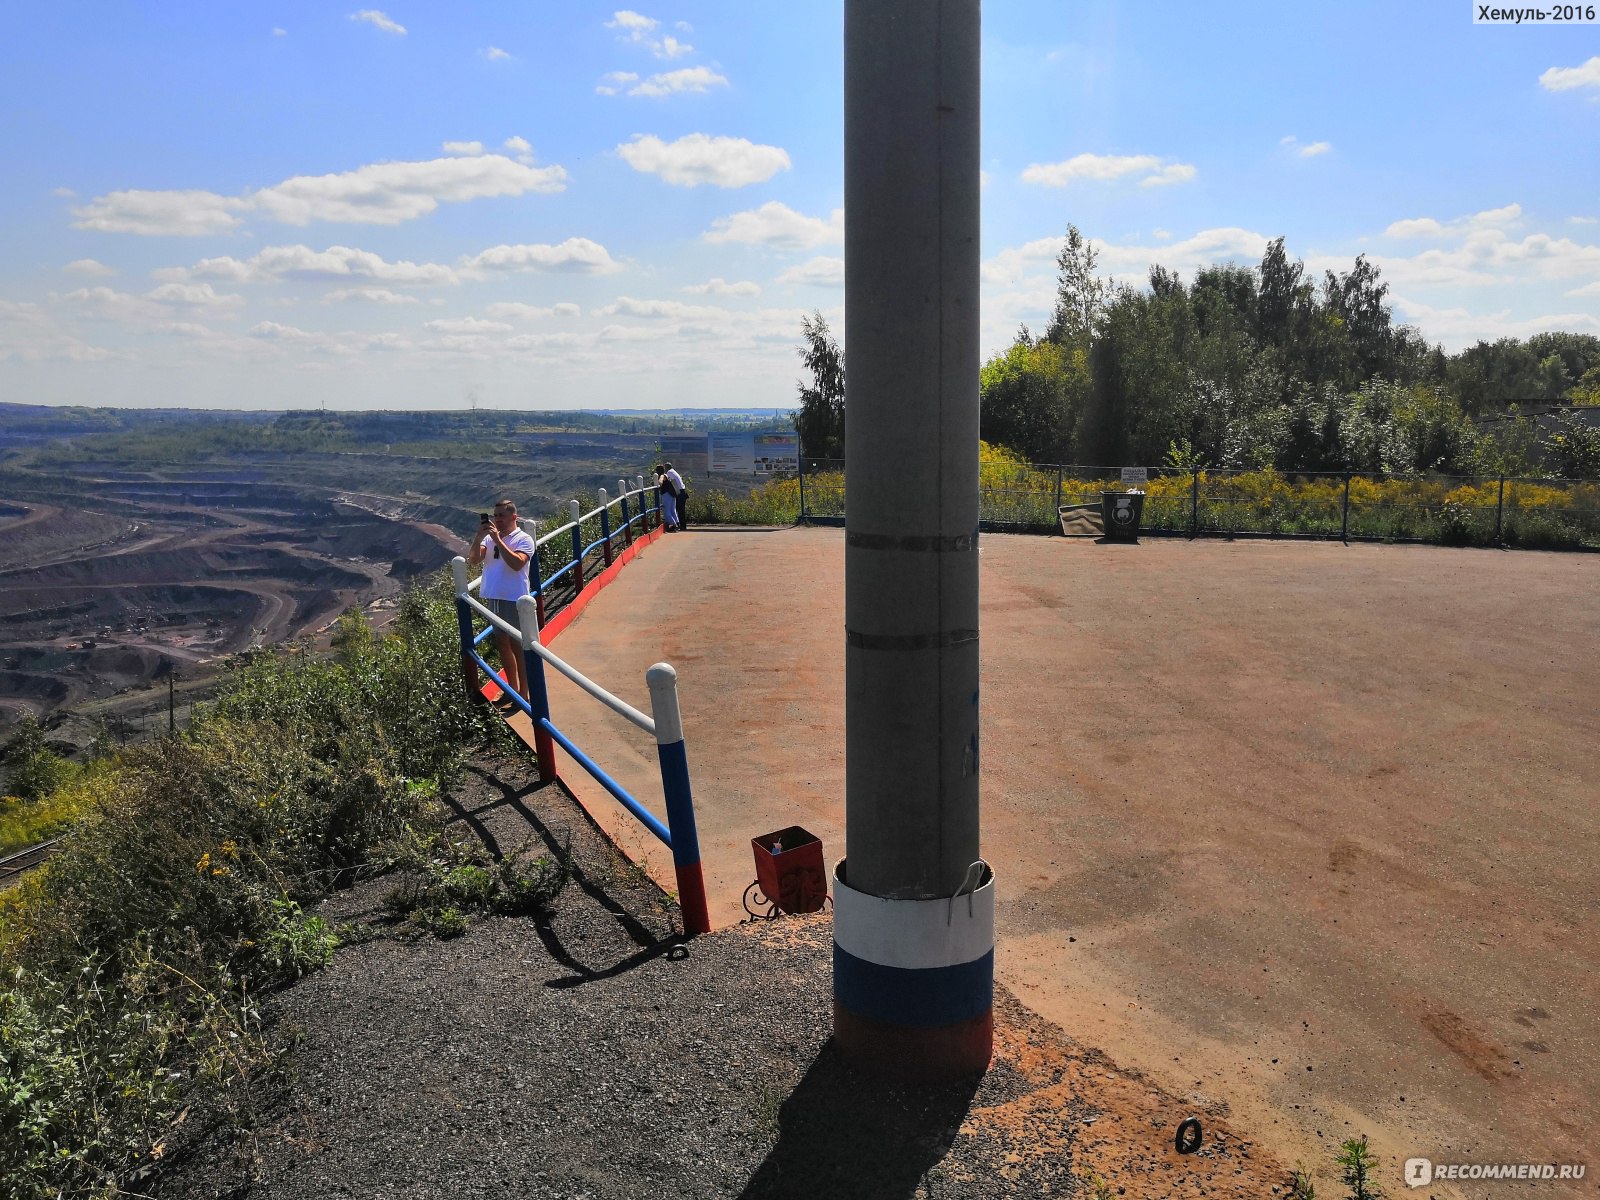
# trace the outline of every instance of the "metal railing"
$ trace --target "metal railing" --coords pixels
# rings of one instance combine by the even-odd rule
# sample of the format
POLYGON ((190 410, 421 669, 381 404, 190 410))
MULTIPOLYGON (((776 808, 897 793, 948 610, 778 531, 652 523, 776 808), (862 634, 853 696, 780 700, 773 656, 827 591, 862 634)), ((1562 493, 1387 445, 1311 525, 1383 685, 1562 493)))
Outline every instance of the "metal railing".
MULTIPOLYGON (((709 933, 710 927, 674 667, 658 662, 645 673, 653 714, 647 715, 618 698, 546 648, 539 639, 545 623, 541 588, 516 600, 520 629, 499 617, 471 594, 481 587, 481 579, 469 580, 466 560, 459 556, 452 560, 461 651, 467 686, 476 694, 480 670, 532 721, 540 781, 546 783, 559 779, 555 749, 558 745, 672 853, 685 929, 688 934, 709 933), (544 669, 547 663, 595 700, 655 738, 667 819, 665 824, 615 780, 553 722, 544 669), (519 695, 479 653, 477 646, 495 630, 520 645, 527 696, 519 695), (475 616, 486 622, 482 631, 474 631, 475 616)), ((584 515, 573 501, 573 520, 536 541, 535 563, 540 545, 571 534, 572 558, 561 570, 543 580, 544 587, 572 570, 581 594, 584 556, 599 551, 608 565, 615 561, 614 542, 620 538, 631 544, 635 522, 647 533, 652 517, 659 523, 659 508, 652 508, 641 477, 631 493, 624 482, 614 503, 602 489, 599 507, 584 515), (598 520, 601 536, 585 544, 583 531, 588 521, 598 520), (612 503, 620 505, 620 521, 614 529, 609 514, 612 503), (636 497, 634 515, 629 516, 629 497, 636 497)))

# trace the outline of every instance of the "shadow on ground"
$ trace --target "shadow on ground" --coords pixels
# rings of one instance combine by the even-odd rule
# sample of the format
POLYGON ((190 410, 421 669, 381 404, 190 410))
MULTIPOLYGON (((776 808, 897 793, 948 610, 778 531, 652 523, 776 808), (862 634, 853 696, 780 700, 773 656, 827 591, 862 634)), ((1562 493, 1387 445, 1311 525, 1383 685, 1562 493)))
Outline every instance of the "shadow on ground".
POLYGON ((825 1043, 803 1078, 777 1111, 778 1140, 742 1193, 741 1200, 769 1200, 777 1197, 824 1196, 839 1200, 857 1197, 890 1200, 913 1197, 958 1137, 982 1077, 939 1086, 902 1087, 859 1073, 845 1064, 831 1041, 825 1043))

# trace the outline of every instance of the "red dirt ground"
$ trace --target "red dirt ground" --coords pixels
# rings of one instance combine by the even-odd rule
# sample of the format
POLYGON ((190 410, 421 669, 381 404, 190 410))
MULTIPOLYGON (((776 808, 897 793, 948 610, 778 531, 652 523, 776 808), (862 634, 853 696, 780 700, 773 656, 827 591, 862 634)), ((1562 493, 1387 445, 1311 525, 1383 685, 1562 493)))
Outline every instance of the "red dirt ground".
MULTIPOLYGON (((1224 1102, 1233 1124, 1282 1159, 1325 1167, 1339 1140, 1366 1132, 1388 1163, 1385 1187, 1400 1193, 1400 1159, 1589 1162, 1588 1195, 1600 1166, 1589 1147, 1600 1116, 1600 904, 1594 884, 1600 822, 1596 703, 1600 688, 1600 557, 1330 543, 1147 540, 1131 546, 988 535, 983 540, 984 849, 1000 887, 999 974, 1024 1002, 1074 1037, 1202 1107, 1224 1102)), ((595 601, 553 649, 622 697, 648 711, 644 669, 659 659, 677 666, 714 923, 732 922, 753 869, 749 837, 798 822, 823 837, 830 862, 843 855, 842 530, 704 531, 666 538, 595 601)), ((552 673, 555 723, 660 812, 653 746, 552 673)), ((563 756, 563 773, 625 846, 671 886, 671 859, 563 756)))

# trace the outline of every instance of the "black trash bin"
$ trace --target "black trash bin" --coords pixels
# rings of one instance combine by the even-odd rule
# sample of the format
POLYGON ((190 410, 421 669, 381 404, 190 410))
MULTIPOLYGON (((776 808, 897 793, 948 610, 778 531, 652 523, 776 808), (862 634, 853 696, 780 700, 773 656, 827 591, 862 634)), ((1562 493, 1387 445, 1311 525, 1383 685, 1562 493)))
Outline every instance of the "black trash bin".
POLYGON ((1135 492, 1108 492, 1102 492, 1102 515, 1105 540, 1136 542, 1141 522, 1144 494, 1135 492))

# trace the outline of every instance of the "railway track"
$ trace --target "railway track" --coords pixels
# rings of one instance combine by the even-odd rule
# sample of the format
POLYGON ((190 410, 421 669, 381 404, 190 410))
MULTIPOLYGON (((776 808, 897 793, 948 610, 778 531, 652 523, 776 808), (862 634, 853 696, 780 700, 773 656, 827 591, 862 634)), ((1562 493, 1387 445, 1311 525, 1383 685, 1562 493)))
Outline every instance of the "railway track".
POLYGON ((0 888, 7 887, 27 871, 43 862, 55 852, 60 839, 51 839, 7 856, 0 859, 0 888))

